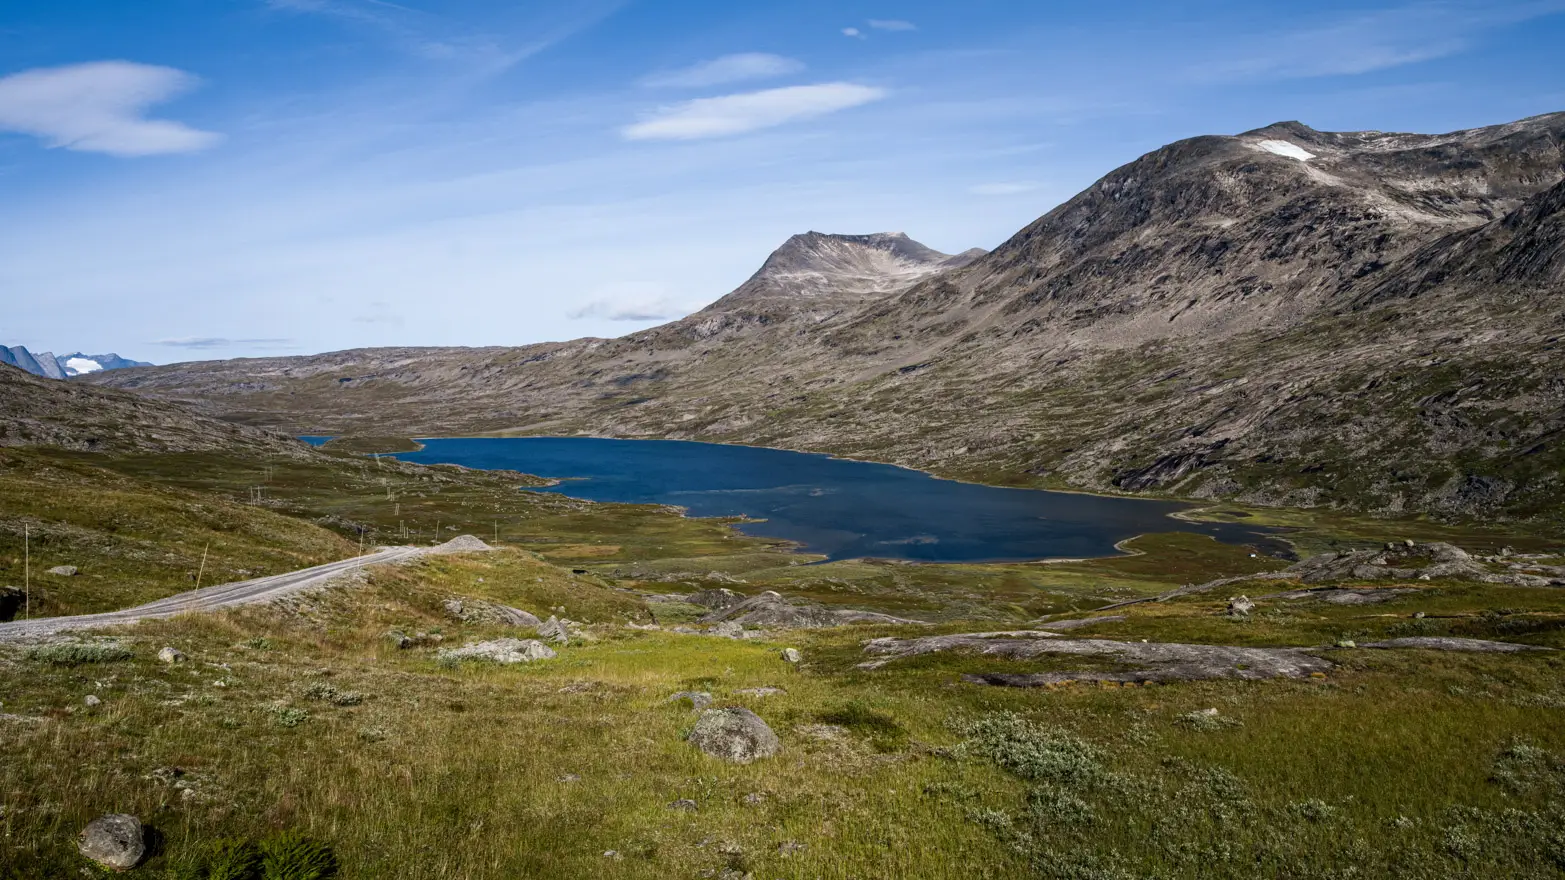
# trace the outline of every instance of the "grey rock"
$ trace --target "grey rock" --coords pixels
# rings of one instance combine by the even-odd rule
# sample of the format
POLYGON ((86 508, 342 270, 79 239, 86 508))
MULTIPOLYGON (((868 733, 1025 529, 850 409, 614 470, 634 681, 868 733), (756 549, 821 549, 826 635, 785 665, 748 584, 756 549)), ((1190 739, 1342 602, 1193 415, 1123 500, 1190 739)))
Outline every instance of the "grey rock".
POLYGON ((881 638, 866 642, 864 651, 877 658, 860 664, 860 668, 877 668, 898 659, 933 653, 956 651, 1017 660, 1035 658, 1049 653, 1103 657, 1141 668, 1119 672, 1089 670, 1032 674, 990 674, 963 676, 966 681, 1013 686, 1037 686, 1073 681, 1154 682, 1223 679, 1259 680, 1280 677, 1297 678, 1332 669, 1333 663, 1302 648, 1258 648, 1168 643, 1126 642, 1097 639, 1071 639, 1043 631, 1009 631, 908 639, 881 638))
POLYGON ((743 625, 736 622, 728 621, 724 621, 712 627, 708 634, 719 637, 734 639, 743 639, 746 633, 743 625))
POLYGON ((715 609, 724 609, 736 605, 745 600, 744 595, 727 588, 719 588, 701 591, 686 597, 684 601, 693 604, 715 609))
POLYGON ((664 702, 688 701, 694 710, 701 710, 710 706, 713 701, 712 695, 707 692, 682 691, 674 694, 667 698, 664 702))
POLYGON ((752 696, 759 696, 763 697, 767 696, 782 695, 787 693, 785 689, 773 686, 756 687, 739 689, 736 693, 752 696))
POLYGON ((1384 649, 1420 649, 1454 652, 1491 653, 1515 653, 1554 650, 1549 648, 1513 643, 1453 637, 1405 637, 1364 644, 1363 648, 1384 649))
POLYGON ((79 575, 79 570, 76 566, 68 565, 62 565, 48 569, 47 573, 51 575, 66 577, 73 577, 79 575))
POLYGON ((103 867, 116 871, 125 871, 136 867, 146 855, 145 829, 136 817, 125 814, 109 814, 94 820, 79 834, 78 849, 82 855, 103 867))
POLYGON ((774 756, 782 750, 780 740, 768 725, 752 711, 737 707, 719 709, 708 709, 703 712, 687 740, 707 755, 742 764, 774 756))
POLYGON ((1255 607, 1255 603, 1246 596, 1241 595, 1237 597, 1230 599, 1227 610, 1228 616, 1239 617, 1248 617, 1255 607))
POLYGON ((523 640, 509 638, 468 644, 456 648, 441 650, 438 655, 441 660, 462 661, 484 661, 505 664, 523 663, 555 658, 557 654, 554 650, 537 640, 523 640))
POLYGON ((540 638, 562 644, 569 642, 571 634, 565 622, 552 615, 548 620, 537 628, 537 633, 540 638))
POLYGON ((685 812, 697 812, 699 809, 697 802, 691 799, 679 799, 672 802, 668 805, 668 809, 685 812))
POLYGON ((812 604, 791 602, 774 591, 767 591, 728 607, 717 610, 701 618, 701 622, 712 624, 730 623, 745 627, 808 628, 828 627, 857 623, 880 623, 905 624, 917 622, 878 613, 843 609, 830 609, 812 604))
POLYGON ((98 696, 89 694, 84 699, 84 704, 91 709, 101 705, 102 701, 98 696))
POLYGON ((782 659, 787 663, 796 665, 801 663, 803 658, 801 652, 795 648, 789 647, 782 650, 781 655, 782 659))
POLYGON ((446 555, 473 552, 488 552, 495 549, 477 537, 469 535, 461 535, 424 552, 437 555, 446 555))
POLYGON ((157 656, 160 661, 166 664, 174 664, 186 662, 188 659, 186 655, 173 647, 165 646, 159 652, 157 656))
POLYGON ((454 598, 443 601, 442 605, 446 612, 453 617, 466 623, 477 624, 495 624, 520 627, 537 627, 541 625, 541 620, 529 612, 489 601, 463 598, 454 598))

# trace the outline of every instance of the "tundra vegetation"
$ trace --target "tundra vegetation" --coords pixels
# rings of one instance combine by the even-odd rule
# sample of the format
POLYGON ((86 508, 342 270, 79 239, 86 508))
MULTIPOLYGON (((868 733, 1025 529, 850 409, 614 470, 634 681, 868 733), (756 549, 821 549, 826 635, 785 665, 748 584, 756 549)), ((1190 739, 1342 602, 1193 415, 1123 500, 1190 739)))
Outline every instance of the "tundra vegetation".
MULTIPOLYGON (((101 814, 134 814, 154 833, 146 860, 129 877, 1047 877, 1560 877, 1565 864, 1565 591, 1464 579, 1344 578, 1325 584, 1273 577, 1289 563, 1188 533, 1150 534, 1127 543, 1136 555, 1058 564, 924 565, 867 561, 829 562, 663 508, 591 504, 534 492, 526 475, 420 467, 352 456, 112 455, 12 449, 0 451, 0 582, 21 584, 26 525, 34 615, 108 610, 211 584, 352 556, 359 546, 478 536, 498 547, 384 567, 278 603, 0 646, 0 878, 77 876, 76 833, 101 814), (1092 673, 1138 671, 1112 656, 1046 653, 1015 660, 970 650, 926 652, 866 668, 868 639, 1027 631, 1223 576, 1241 578, 1218 589, 1125 606, 1054 638, 1309 649, 1330 671, 1289 679, 1095 683, 1092 673), (721 588, 923 621, 711 635, 698 599, 721 588), (713 708, 745 707, 777 734, 779 754, 740 764, 705 755, 686 741, 701 715, 678 692, 710 693, 713 708), (471 609, 504 606, 568 622, 552 660, 442 663, 442 649, 535 633, 471 609), (1411 637, 1462 637, 1554 649, 1502 654, 1360 647, 1411 637), (1049 675, 1066 683, 1022 689, 979 683, 993 673, 1049 675), (1299 591, 1353 586, 1366 600, 1299 591), (58 564, 78 567, 75 578, 40 575, 58 564), (188 659, 159 660, 168 645, 188 659)), ((1196 514, 1280 523, 1302 556, 1399 540, 1450 541, 1475 553, 1486 570, 1565 565, 1558 542, 1522 526, 1369 519, 1225 505, 1196 514)))

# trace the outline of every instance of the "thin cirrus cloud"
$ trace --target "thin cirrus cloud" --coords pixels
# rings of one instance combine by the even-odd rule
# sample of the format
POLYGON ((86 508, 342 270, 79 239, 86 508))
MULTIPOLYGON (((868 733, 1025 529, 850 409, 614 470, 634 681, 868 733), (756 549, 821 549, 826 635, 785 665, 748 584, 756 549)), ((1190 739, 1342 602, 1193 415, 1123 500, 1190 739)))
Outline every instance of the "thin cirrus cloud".
POLYGON ((842 82, 780 88, 694 100, 658 109, 641 121, 623 128, 621 133, 627 140, 694 140, 736 135, 826 115, 881 100, 889 93, 882 88, 842 82))
POLYGON ((690 313, 695 308, 687 304, 677 303, 666 297, 645 297, 632 296, 599 298, 569 312, 568 317, 575 320, 597 319, 619 322, 644 322, 673 320, 690 313))
POLYGON ((154 345, 180 348, 191 350, 207 350, 244 347, 252 348, 259 347, 289 347, 296 341, 289 338, 257 338, 235 339, 216 337, 185 337, 157 340, 154 345))
POLYGON ((101 61, 57 67, 32 69, 0 78, 0 130, 35 136, 51 147, 129 157, 197 152, 217 144, 223 136, 170 120, 146 118, 146 109, 189 91, 199 83, 198 77, 176 69, 122 61, 101 61))
POLYGON ((728 55, 681 69, 653 74, 641 80, 643 86, 658 88, 699 88, 735 82, 784 76, 802 71, 806 65, 795 59, 768 53, 740 53, 728 55))

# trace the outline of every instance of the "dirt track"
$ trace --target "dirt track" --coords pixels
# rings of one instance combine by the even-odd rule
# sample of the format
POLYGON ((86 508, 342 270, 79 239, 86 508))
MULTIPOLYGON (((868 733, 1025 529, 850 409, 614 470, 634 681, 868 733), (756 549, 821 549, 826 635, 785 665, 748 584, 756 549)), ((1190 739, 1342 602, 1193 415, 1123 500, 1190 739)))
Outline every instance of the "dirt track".
POLYGON ((213 586, 180 594, 130 609, 96 614, 0 623, 0 641, 28 639, 67 631, 133 624, 142 620, 172 617, 184 613, 215 610, 266 601, 316 586, 332 578, 364 566, 397 562, 426 552, 426 548, 410 547, 393 547, 362 556, 283 574, 213 586))

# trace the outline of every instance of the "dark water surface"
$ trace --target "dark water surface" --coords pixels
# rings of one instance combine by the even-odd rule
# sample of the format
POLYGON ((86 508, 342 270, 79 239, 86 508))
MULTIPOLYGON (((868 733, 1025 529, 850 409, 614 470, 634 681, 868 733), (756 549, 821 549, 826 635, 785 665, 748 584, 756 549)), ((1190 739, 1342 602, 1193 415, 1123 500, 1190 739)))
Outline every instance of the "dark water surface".
POLYGON ((423 464, 449 463, 480 469, 510 469, 566 481, 546 490, 593 501, 668 504, 684 507, 694 516, 745 516, 765 521, 742 524, 741 530, 752 535, 791 540, 832 559, 875 557, 934 562, 1024 561, 1051 558, 1115 555, 1115 543, 1142 533, 1178 531, 1204 533, 1226 541, 1278 552, 1285 548, 1265 529, 1237 525, 1188 523, 1168 516, 1190 505, 977 485, 938 479, 924 473, 888 465, 841 460, 822 455, 739 446, 676 441, 575 438, 424 439, 425 450, 395 457, 423 464))
POLYGON ((661 440, 599 440, 582 437, 423 439, 424 450, 395 456, 413 463, 449 463, 487 470, 516 470, 566 481, 545 491, 589 500, 645 504, 678 504, 697 517, 748 517, 765 520, 738 526, 749 535, 790 540, 832 559, 876 557, 924 562, 1016 562, 1055 557, 1114 556, 1114 543, 1149 532, 1187 531, 1268 551, 1287 550, 1269 529, 1219 523, 1188 523, 1168 516, 1189 505, 1026 489, 1007 489, 949 481, 904 468, 773 449, 661 440))

